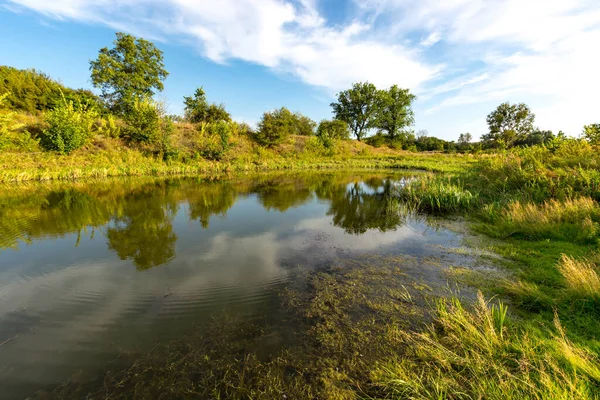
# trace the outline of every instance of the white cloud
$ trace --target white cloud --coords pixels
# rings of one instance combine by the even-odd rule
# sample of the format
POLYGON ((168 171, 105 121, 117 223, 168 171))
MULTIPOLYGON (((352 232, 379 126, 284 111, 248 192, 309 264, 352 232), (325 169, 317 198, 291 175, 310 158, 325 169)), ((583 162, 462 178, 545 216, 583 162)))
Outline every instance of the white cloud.
MULTIPOLYGON (((420 96, 418 108, 424 111, 416 116, 420 126, 441 124, 434 118, 450 106, 462 120, 481 120, 484 127, 485 116, 473 111, 473 105, 490 104, 490 108, 500 101, 525 101, 535 110, 540 126, 556 130, 563 129, 576 133, 582 125, 599 120, 600 76, 597 72, 600 56, 596 50, 600 39, 600 1, 593 0, 355 0, 355 18, 332 25, 318 7, 321 0, 237 0, 220 0, 217 4, 207 0, 74 0, 9 0, 11 4, 29 8, 52 18, 105 24, 116 29, 125 29, 157 39, 182 41, 197 46, 206 57, 221 63, 237 59, 265 66, 275 71, 293 74, 305 83, 327 89, 329 93, 348 87, 351 82, 368 80, 382 87, 397 84, 408 87, 420 96)), ((444 121, 444 135, 458 119, 444 121)), ((440 133, 429 127, 431 134, 440 133)))
POLYGON ((382 86, 394 84, 415 88, 436 74, 438 68, 421 60, 417 52, 397 44, 385 44, 362 37, 371 30, 370 26, 357 22, 338 27, 328 27, 324 18, 316 10, 314 0, 301 0, 296 6, 280 0, 220 0, 217 7, 212 1, 172 0, 160 2, 156 0, 125 0, 118 3, 106 0, 55 0, 51 2, 44 0, 10 0, 15 3, 54 18, 103 23, 116 28, 127 26, 134 32, 147 32, 154 36, 179 37, 195 40, 205 56, 216 62, 225 62, 230 59, 238 59, 266 66, 273 69, 292 73, 307 83, 335 91, 346 87, 353 82, 367 80, 382 86))

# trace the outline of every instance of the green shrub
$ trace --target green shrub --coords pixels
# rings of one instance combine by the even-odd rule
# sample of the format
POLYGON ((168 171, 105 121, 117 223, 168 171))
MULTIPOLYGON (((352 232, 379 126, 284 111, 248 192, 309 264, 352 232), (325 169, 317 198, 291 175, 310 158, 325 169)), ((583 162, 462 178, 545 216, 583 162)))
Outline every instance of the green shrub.
POLYGON ((118 123, 116 118, 112 114, 108 114, 106 117, 99 120, 96 125, 96 130, 101 134, 107 137, 114 138, 119 138, 121 135, 121 127, 118 123))
POLYGON ((225 121, 213 122, 215 123, 201 124, 201 138, 199 142, 199 152, 202 157, 211 160, 221 160, 229 148, 229 140, 235 123, 229 123, 225 121))
POLYGON ((131 142, 145 144, 155 144, 159 141, 161 134, 161 118, 163 113, 160 105, 150 98, 136 100, 128 113, 124 115, 124 120, 126 125, 123 131, 124 137, 131 142))
POLYGON ((98 115, 92 108, 85 104, 68 101, 63 98, 63 102, 45 115, 45 121, 48 126, 42 133, 40 143, 46 150, 55 151, 64 154, 68 154, 84 145, 91 136, 91 128, 98 115))
POLYGON ((254 133, 254 139, 260 144, 266 147, 271 147, 280 143, 294 131, 294 116, 287 108, 283 107, 282 108, 269 112, 265 112, 258 126, 258 130, 254 133))
POLYGON ((319 124, 317 131, 317 137, 325 139, 325 138, 334 139, 345 140, 350 138, 350 134, 348 126, 344 121, 338 120, 322 120, 319 124))
MULTIPOLYGON (((9 112, 4 114, 0 114, 0 150, 8 150, 13 151, 17 150, 26 151, 35 151, 38 145, 37 141, 31 137, 31 134, 26 130, 22 130, 23 125, 14 122, 14 113, 9 112)), ((7 104, 8 93, 0 96, 0 110, 7 104)))

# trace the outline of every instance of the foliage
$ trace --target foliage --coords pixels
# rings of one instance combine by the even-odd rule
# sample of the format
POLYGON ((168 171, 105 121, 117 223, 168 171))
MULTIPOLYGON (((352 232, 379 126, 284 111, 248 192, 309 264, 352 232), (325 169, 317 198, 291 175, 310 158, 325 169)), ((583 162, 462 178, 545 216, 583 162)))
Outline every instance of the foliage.
POLYGON ((335 120, 322 120, 319 124, 317 129, 316 136, 322 140, 345 140, 349 139, 350 133, 347 124, 343 121, 333 119, 335 120))
POLYGON ((94 110, 89 108, 86 104, 76 104, 63 98, 63 103, 45 115, 45 121, 48 127, 42 132, 40 144, 46 149, 52 151, 56 151, 63 154, 68 154, 84 145, 92 135, 92 126, 98 115, 94 110))
POLYGON ((112 114, 108 114, 103 118, 102 118, 96 122, 96 126, 95 128, 98 132, 100 134, 110 138, 119 138, 121 135, 121 124, 117 120, 112 114))
POLYGON ((487 122, 489 129, 489 133, 482 136, 483 140, 489 142, 494 147, 502 147, 500 148, 512 147, 518 141, 524 140, 534 129, 534 125, 535 116, 526 104, 522 103, 518 104, 502 103, 499 107, 487 116, 487 122))
POLYGON ((315 129, 317 125, 315 121, 304 115, 296 111, 293 115, 293 124, 294 128, 293 133, 297 135, 304 136, 311 136, 315 134, 315 129))
POLYGON ((293 113, 286 108, 282 107, 271 112, 265 112, 261 120, 258 125, 258 129, 254 135, 254 139, 260 144, 267 147, 271 147, 282 142, 282 141, 294 131, 295 121, 293 113))
POLYGON ((131 142, 137 143, 150 144, 156 143, 159 140, 162 114, 161 106, 150 98, 143 98, 141 99, 134 99, 132 104, 128 113, 124 115, 123 119, 126 124, 123 130, 124 137, 131 142))
POLYGON ((600 123, 596 123, 598 124, 592 124, 584 126, 583 132, 582 134, 583 138, 584 138, 592 144, 596 145, 600 144, 600 123))
MULTIPOLYGON (((38 145, 38 143, 27 130, 23 130, 23 124, 19 124, 14 121, 15 117, 14 111, 0 114, 0 150, 17 151, 35 151, 38 145)), ((0 96, 0 112, 5 104, 9 93, 6 93, 0 96)))
POLYGON ((336 119, 346 122, 356 138, 360 141, 373 126, 377 112, 377 98, 378 94, 377 89, 373 84, 367 82, 363 83, 355 83, 351 89, 340 92, 337 96, 337 102, 331 103, 332 109, 336 119))
POLYGON ((114 42, 114 47, 110 49, 106 47, 101 49, 97 59, 90 62, 91 78, 93 85, 101 90, 101 96, 112 111, 122 116, 130 111, 136 101, 152 96, 155 90, 162 91, 164 87, 163 82, 168 75, 164 65, 162 52, 153 43, 119 31, 114 42))
POLYGON ((89 90, 78 89, 76 90, 68 88, 53 80, 45 74, 32 69, 22 70, 7 66, 0 66, 0 93, 7 92, 11 94, 5 99, 5 106, 13 110, 30 113, 34 113, 51 110, 60 105, 63 101, 63 97, 68 101, 75 103, 88 104, 88 107, 100 109, 99 99, 89 90))
POLYGON ((224 105, 210 104, 207 102, 204 90, 201 87, 196 89, 194 96, 188 96, 184 97, 184 105, 185 119, 190 122, 195 123, 205 122, 209 123, 221 121, 229 122, 231 119, 230 115, 225 109, 224 105))
POLYGON ((209 160, 221 160, 229 148, 230 146, 229 141, 232 134, 232 124, 224 121, 218 121, 201 125, 201 136, 199 146, 199 152, 201 156, 209 160))
POLYGON ((412 109, 412 103, 416 100, 416 96, 410 93, 409 89, 400 89, 397 85, 393 85, 387 90, 381 90, 377 91, 376 100, 376 115, 372 126, 382 131, 388 136, 390 140, 394 140, 400 133, 404 129, 414 124, 414 113, 412 109))

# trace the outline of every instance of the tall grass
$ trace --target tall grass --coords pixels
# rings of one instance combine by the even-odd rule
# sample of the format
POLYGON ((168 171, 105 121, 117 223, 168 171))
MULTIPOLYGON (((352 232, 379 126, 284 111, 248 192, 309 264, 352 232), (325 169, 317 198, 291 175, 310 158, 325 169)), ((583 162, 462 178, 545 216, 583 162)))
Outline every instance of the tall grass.
POLYGON ((487 228, 489 234, 498 237, 514 236, 532 240, 549 239, 564 240, 584 243, 595 242, 600 232, 600 207, 597 202, 588 197, 581 197, 574 199, 561 200, 551 199, 540 204, 528 202, 514 201, 509 203, 503 208, 490 206, 484 210, 486 222, 491 223, 487 228))
POLYGON ((547 338, 528 331, 508 317, 504 306, 491 306, 480 293, 472 311, 468 310, 456 299, 439 301, 435 322, 426 332, 413 334, 400 332, 396 339, 406 342, 411 350, 410 355, 383 364, 372 373, 372 380, 381 387, 381 398, 437 399, 599 399, 600 360, 574 344, 568 339, 558 320, 555 320, 555 333, 547 338))
POLYGON ((570 292, 584 298, 600 299, 600 277, 597 269, 591 262, 584 260, 577 260, 567 255, 563 254, 558 264, 558 270, 563 276, 570 292))
POLYGON ((477 208, 479 205, 479 198, 478 194, 465 189, 460 183, 455 183, 437 178, 423 179, 410 183, 400 190, 398 194, 400 199, 410 204, 413 204, 416 209, 423 212, 443 213, 454 212, 462 212, 477 208))

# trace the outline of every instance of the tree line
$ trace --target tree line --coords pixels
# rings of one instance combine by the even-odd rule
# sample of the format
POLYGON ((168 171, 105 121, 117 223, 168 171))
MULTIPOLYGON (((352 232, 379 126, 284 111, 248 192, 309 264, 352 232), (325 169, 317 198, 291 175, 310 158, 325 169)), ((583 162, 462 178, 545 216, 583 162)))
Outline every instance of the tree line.
MULTIPOLYGON (((461 133, 456 143, 429 136, 426 131, 414 132, 410 127, 416 122, 412 106, 417 97, 408 90, 394 85, 386 89, 379 89, 370 82, 354 83, 352 87, 339 93, 331 104, 333 118, 317 123, 308 117, 284 107, 264 113, 256 129, 234 122, 223 104, 210 103, 202 86, 183 99, 184 116, 167 115, 164 105, 152 99, 154 95, 164 89, 164 82, 169 74, 165 67, 162 51, 151 42, 126 33, 117 33, 113 48, 100 48, 97 59, 90 61, 91 84, 101 92, 99 96, 88 90, 67 88, 40 72, 33 70, 20 70, 10 67, 0 67, 0 94, 7 93, 11 95, 0 97, 8 108, 32 113, 44 112, 46 126, 39 136, 39 142, 46 149, 67 154, 81 147, 96 133, 121 138, 131 144, 150 149, 166 158, 175 153, 169 139, 175 130, 175 123, 185 121, 196 125, 206 139, 197 153, 206 158, 219 160, 227 150, 232 131, 242 132, 262 146, 271 147, 280 144, 289 135, 312 136, 323 149, 332 149, 337 141, 353 138, 376 147, 384 146, 413 151, 472 151, 544 144, 565 136, 561 131, 558 135, 534 127, 535 117, 527 105, 504 103, 486 117, 489 131, 474 143, 471 133, 461 133)), ((583 138, 595 143, 600 141, 600 124, 592 124, 584 127, 583 138)), ((0 139, 0 148, 9 146, 6 139, 0 139)), ((2 126, 0 132, 8 132, 8 127, 2 126)))

